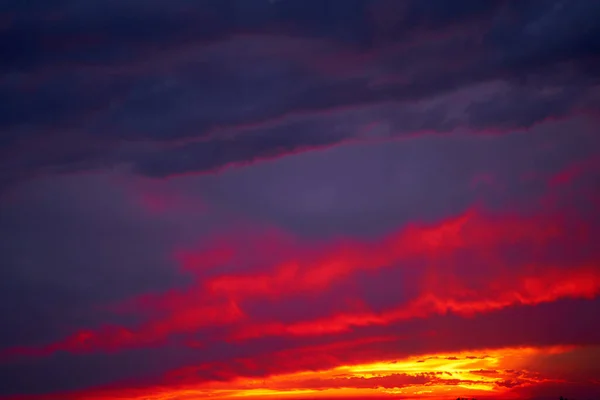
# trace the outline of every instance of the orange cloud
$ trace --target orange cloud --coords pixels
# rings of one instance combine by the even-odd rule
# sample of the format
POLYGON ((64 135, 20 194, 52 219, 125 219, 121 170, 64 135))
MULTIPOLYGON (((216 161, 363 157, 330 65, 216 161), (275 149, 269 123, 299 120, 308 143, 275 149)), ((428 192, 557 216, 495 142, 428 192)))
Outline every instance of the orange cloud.
MULTIPOLYGON (((238 398, 259 399, 287 398, 292 399, 321 398, 351 398, 390 399, 394 398, 444 400, 457 397, 495 399, 521 399, 523 392, 534 393, 536 388, 551 384, 565 383, 563 377, 553 375, 543 369, 532 369, 539 361, 553 357, 577 358, 587 352, 599 353, 600 349, 570 346, 528 347, 485 349, 447 353, 425 354, 399 359, 386 359, 349 365, 338 365, 321 369, 275 374, 262 377, 234 377, 230 379, 201 382, 193 381, 197 370, 193 368, 166 376, 161 383, 146 386, 98 389, 80 393, 64 394, 64 400, 106 400, 118 398, 122 400, 188 400, 204 398, 223 399, 234 399, 238 398)), ((32 396, 31 399, 44 400, 43 396, 32 396)), ((594 384, 590 379, 581 384, 594 384)))

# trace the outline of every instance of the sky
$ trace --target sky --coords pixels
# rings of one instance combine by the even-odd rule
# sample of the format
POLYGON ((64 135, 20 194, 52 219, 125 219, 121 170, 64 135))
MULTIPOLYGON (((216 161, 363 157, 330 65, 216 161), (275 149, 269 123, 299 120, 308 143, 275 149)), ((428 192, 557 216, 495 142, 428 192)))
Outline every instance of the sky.
POLYGON ((600 396, 600 29, 600 0, 2 0, 0 4, 0 400, 22 400, 371 399, 440 400, 462 398, 485 400, 599 400, 600 396))

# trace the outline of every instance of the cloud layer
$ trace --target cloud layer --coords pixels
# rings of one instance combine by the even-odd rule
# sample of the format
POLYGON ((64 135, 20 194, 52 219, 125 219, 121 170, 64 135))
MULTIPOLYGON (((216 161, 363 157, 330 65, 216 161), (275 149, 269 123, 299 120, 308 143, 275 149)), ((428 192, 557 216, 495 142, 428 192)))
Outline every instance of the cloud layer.
POLYGON ((0 394, 0 399, 55 400, 249 398, 457 398, 519 399, 596 398, 600 393, 596 360, 599 351, 600 253, 595 244, 600 230, 600 157, 599 106, 600 7, 594 2, 539 1, 333 0, 306 3, 299 0, 99 1, 8 1, 0 7, 0 209, 0 394))

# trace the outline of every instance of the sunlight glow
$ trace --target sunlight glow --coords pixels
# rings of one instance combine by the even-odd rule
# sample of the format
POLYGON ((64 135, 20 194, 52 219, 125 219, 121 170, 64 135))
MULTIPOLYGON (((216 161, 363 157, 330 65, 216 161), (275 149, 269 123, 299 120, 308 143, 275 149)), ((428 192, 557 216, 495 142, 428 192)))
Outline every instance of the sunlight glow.
MULTIPOLYGON (((129 397, 121 392, 119 398, 130 400, 194 400, 202 398, 221 399, 243 398, 254 399, 281 398, 297 399, 308 398, 383 398, 401 395, 405 398, 425 398, 433 400, 461 397, 474 398, 481 396, 500 396, 504 399, 517 398, 509 389, 513 386, 526 387, 549 381, 540 376, 537 372, 528 370, 527 365, 534 365, 537 358, 550 354, 570 353, 576 347, 557 346, 541 348, 532 347, 477 350, 451 353, 428 354, 402 359, 393 359, 354 365, 344 365, 326 370, 274 375, 262 378, 238 378, 231 381, 215 381, 196 385, 190 384, 156 389, 151 395, 138 393, 129 397)), ((98 400, 104 397, 93 397, 98 400)))

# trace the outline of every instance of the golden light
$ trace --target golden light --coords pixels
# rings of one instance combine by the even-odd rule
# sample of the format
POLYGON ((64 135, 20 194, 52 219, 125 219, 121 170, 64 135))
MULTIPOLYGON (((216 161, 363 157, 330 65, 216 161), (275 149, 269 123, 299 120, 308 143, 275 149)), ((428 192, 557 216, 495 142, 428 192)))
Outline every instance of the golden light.
MULTIPOLYGON (((135 394, 119 393, 119 398, 125 400, 186 400, 209 399, 280 399, 307 399, 394 398, 400 395, 405 399, 447 400, 459 397, 470 398, 501 398, 505 400, 517 399, 518 395, 511 391, 510 386, 526 387, 552 381, 539 373, 528 369, 550 354, 575 355, 586 349, 560 346, 558 347, 489 349, 449 353, 428 354, 402 359, 394 359, 355 365, 343 365, 332 369, 275 375, 262 378, 238 378, 233 380, 175 386, 169 386, 141 389, 135 394)), ((89 397, 97 400, 112 398, 106 395, 89 397)))

